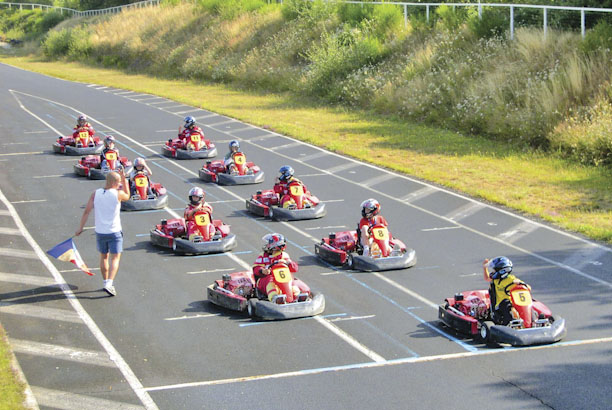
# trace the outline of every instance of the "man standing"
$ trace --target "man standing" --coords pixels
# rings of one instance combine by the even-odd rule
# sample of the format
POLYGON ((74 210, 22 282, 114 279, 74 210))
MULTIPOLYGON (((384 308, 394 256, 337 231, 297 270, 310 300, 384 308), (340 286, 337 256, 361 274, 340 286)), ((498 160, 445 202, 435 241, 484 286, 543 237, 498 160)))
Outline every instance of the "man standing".
POLYGON ((81 219, 79 228, 74 235, 77 236, 81 234, 92 208, 94 208, 97 248, 100 253, 100 268, 104 282, 104 290, 111 296, 116 296, 116 291, 113 285, 113 281, 118 271, 120 258, 123 248, 123 236, 120 219, 121 202, 130 199, 129 187, 125 176, 122 170, 118 172, 111 172, 107 174, 105 187, 96 190, 90 197, 81 219))

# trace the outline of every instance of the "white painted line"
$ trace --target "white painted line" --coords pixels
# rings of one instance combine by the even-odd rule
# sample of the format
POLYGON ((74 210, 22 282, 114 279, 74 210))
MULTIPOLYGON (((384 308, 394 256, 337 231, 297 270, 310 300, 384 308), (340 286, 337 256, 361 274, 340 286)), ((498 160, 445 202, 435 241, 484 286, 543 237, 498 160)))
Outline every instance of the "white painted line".
POLYGON ((329 155, 328 154, 326 151, 320 151, 310 155, 306 155, 300 158, 301 161, 308 161, 319 158, 325 156, 329 155))
POLYGON ((485 208, 485 205, 477 202, 468 202, 468 203, 456 209, 450 213, 446 215, 447 219, 458 221, 467 217, 485 208))
POLYGON ((44 134, 49 133, 49 130, 46 130, 42 131, 25 131, 24 134, 44 134))
POLYGON ((335 325, 331 323, 327 320, 319 316, 315 316, 313 319, 315 320, 331 331, 350 345, 362 353, 367 356, 372 360, 379 363, 387 361, 381 356, 372 350, 368 348, 359 342, 347 333, 335 325))
POLYGON ((181 115, 183 115, 190 112, 200 111, 201 110, 197 108, 193 108, 185 111, 175 112, 174 113, 174 114, 181 115))
POLYGON ((194 271, 186 272, 186 274, 194 274, 209 273, 222 272, 233 271, 236 269, 232 268, 219 268, 221 269, 204 270, 198 271, 194 271))
POLYGON ((268 148, 269 150, 274 152, 275 151, 291 148, 302 145, 302 143, 298 141, 296 142, 294 142, 283 145, 276 146, 274 147, 268 148))
POLYGON ((208 201, 209 204, 217 204, 224 203, 241 202, 245 202, 245 200, 243 199, 235 199, 233 200, 228 200, 212 201, 208 201))
MULTIPOLYGON (((77 268, 78 269, 72 269, 60 270, 59 272, 63 273, 74 272, 82 272, 82 270, 77 268)), ((96 270, 100 270, 100 268, 95 268, 89 267, 89 270, 92 271, 96 270)))
POLYGON ((65 175, 63 174, 60 174, 56 175, 47 175, 37 176, 33 176, 31 177, 35 179, 50 178, 62 177, 65 175))
POLYGON ((310 177, 323 176, 327 176, 330 174, 324 173, 314 173, 310 174, 300 174, 300 178, 310 177))
POLYGON ((463 227, 459 226, 449 226, 451 227, 447 227, 431 228, 421 229, 422 232, 436 231, 449 230, 456 229, 460 229, 463 227))
POLYGON ((74 157, 70 158, 60 159, 56 160, 59 162, 73 162, 77 163, 78 161, 78 157, 74 157))
POLYGON ((597 260, 606 253, 605 251, 600 248, 588 245, 585 245, 583 248, 574 252, 567 258, 562 262, 571 266, 577 266, 578 269, 582 268, 588 265, 601 266, 603 263, 597 260))
POLYGON ((164 143, 146 143, 148 144, 144 144, 142 145, 149 146, 162 146, 166 144, 164 143))
POLYGON ((358 369, 375 368, 416 363, 423 363, 447 360, 460 359, 479 356, 502 354, 508 354, 516 352, 546 349, 554 349, 572 346, 612 342, 612 337, 607 338, 573 341, 547 345, 540 345, 527 347, 477 350, 473 352, 465 352, 431 356, 415 357, 411 357, 380 362, 359 363, 353 364, 321 368, 309 369, 273 374, 241 377, 229 379, 211 380, 207 381, 184 383, 151 387, 145 388, 147 392, 219 385, 239 383, 245 382, 286 378, 358 369))
MULTIPOLYGON (((204 115, 198 116, 194 116, 195 119, 198 120, 213 117, 219 115, 214 113, 213 113, 209 113, 204 115)), ((202 110, 205 111, 207 110, 202 110)))
MULTIPOLYGON (((182 104, 175 104, 167 107, 163 107, 159 109, 166 111, 164 110, 167 110, 173 108, 183 107, 186 105, 182 104)), ((175 114, 175 112, 171 112, 169 113, 175 114)), ((170 101, 173 102, 175 101, 170 101)))
POLYGON ((38 151, 34 152, 28 152, 10 153, 6 153, 0 154, 0 156, 10 156, 29 155, 35 155, 42 154, 45 152, 41 151, 38 151))
POLYGON ((383 174, 366 180, 361 182, 361 185, 367 186, 368 187, 393 179, 397 177, 397 175, 392 173, 383 173, 383 174))
POLYGON ((328 203, 343 202, 346 200, 342 199, 327 199, 321 202, 328 203))
POLYGON ((402 198, 402 201, 407 203, 423 198, 432 194, 436 192, 438 192, 438 190, 430 186, 426 186, 409 194, 402 198))
POLYGON ((89 88, 96 87, 100 86, 99 85, 95 84, 90 84, 86 86, 89 88))
POLYGON ((331 168, 326 169, 325 171, 330 174, 335 174, 341 171, 342 171, 361 166, 361 164, 357 162, 346 162, 348 163, 341 164, 331 168))
POLYGON ((315 227, 305 228, 303 229, 307 231, 309 230, 313 230, 332 229, 337 229, 346 228, 346 226, 342 225, 340 226, 331 226, 315 227))
POLYGON ((4 203, 24 237, 39 257, 41 261, 53 276, 56 282, 58 282, 67 299, 101 345, 108 354, 111 359, 115 363, 130 386, 144 405, 147 410, 158 410, 157 406, 148 393, 144 389, 143 385, 119 353, 110 342, 82 306, 62 276, 27 230, 21 219, 13 206, 0 189, 0 200, 4 203))
POLYGON ((0 302, 0 312, 5 313, 45 319, 46 320, 50 319, 52 320, 83 324, 82 320, 74 310, 69 310, 44 307, 29 303, 18 303, 0 302))
POLYGON ((359 320, 371 318, 377 316, 375 315, 367 315, 365 316, 355 316, 345 317, 341 317, 330 319, 328 320, 331 322, 343 321, 354 320, 359 320))
POLYGON ((497 234, 498 238, 505 240, 506 242, 513 243, 517 241, 528 234, 539 228, 538 226, 532 223, 527 221, 523 221, 507 231, 498 235, 497 234))
POLYGON ((22 250, 10 248, 0 248, 0 256, 5 256, 21 258, 34 259, 38 259, 38 258, 35 252, 27 250, 22 250))
POLYGON ((13 228, 8 228, 0 227, 0 234, 10 235, 14 235, 21 236, 21 232, 17 229, 13 228))
POLYGON ((132 94, 135 92, 133 91, 122 91, 124 92, 115 93, 115 95, 121 95, 132 94))
POLYGON ((96 87, 97 90, 101 90, 106 89, 109 87, 103 86, 99 86, 101 87, 96 87))
MULTIPOLYGON (((262 129, 264 131, 268 132, 269 134, 264 135, 252 138, 250 138, 246 141, 253 143, 252 142, 264 140, 272 137, 276 137, 281 136, 268 130, 262 129)), ((267 148, 260 146, 259 146, 258 147, 265 149, 267 148)))
POLYGON ((2 146, 17 145, 28 145, 31 143, 27 142, 18 142, 14 143, 5 143, 1 144, 2 146))
POLYGON ((32 386, 33 393, 37 398, 39 405, 64 410, 73 410, 71 409, 88 410, 112 409, 119 410, 142 410, 144 407, 127 403, 108 400, 90 396, 62 391, 48 389, 40 387, 32 386))
POLYGON ((48 200, 23 200, 21 201, 13 201, 12 204, 32 203, 45 202, 48 200))
POLYGON ((11 346, 14 352, 19 353, 53 358, 57 359, 74 361, 82 363, 107 367, 115 367, 114 363, 104 351, 96 351, 85 349, 77 349, 65 346, 15 339, 9 338, 11 346))
POLYGON ((6 215, 4 216, 10 215, 9 211, 7 210, 0 210, 0 215, 6 215))
POLYGON ((161 133, 166 133, 173 132, 177 132, 177 129, 174 129, 170 130, 158 130, 154 132, 161 133))
POLYGON ((343 272, 337 271, 333 271, 329 272, 325 272, 319 274, 322 276, 328 276, 341 274, 343 272))
POLYGON ((24 284, 36 286, 61 286, 53 280, 49 278, 39 276, 23 274, 19 274, 0 272, 0 282, 7 282, 24 284))
POLYGON ((167 321, 172 321, 189 319, 202 318, 206 318, 219 316, 222 314, 218 313, 214 313, 216 314, 200 314, 188 316, 189 315, 182 316, 180 317, 168 318, 163 319, 167 321))

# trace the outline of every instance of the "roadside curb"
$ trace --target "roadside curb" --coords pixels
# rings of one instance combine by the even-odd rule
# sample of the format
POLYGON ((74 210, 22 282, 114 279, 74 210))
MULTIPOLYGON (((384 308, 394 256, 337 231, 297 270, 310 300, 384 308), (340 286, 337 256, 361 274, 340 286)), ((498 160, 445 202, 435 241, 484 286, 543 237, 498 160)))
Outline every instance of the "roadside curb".
MULTIPOLYGON (((14 353, 13 352, 9 337, 7 336, 5 331, 5 339, 9 347, 10 361, 11 368, 17 376, 17 378, 24 386, 24 392, 25 398, 23 404, 25 408, 33 410, 39 410, 39 407, 34 395, 28 382, 24 374, 14 353)), ((0 328, 4 329, 1 324, 0 323, 0 328)))

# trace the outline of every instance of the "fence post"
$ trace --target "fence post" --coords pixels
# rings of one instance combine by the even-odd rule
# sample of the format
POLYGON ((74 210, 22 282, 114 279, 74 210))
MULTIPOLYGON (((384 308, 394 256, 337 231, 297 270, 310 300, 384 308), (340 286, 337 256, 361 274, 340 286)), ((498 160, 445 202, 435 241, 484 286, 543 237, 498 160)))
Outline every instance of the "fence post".
POLYGON ((426 20, 428 24, 429 22, 430 8, 429 4, 427 5, 426 6, 426 20))
POLYGON ((510 39, 513 40, 514 38, 514 6, 510 6, 510 39))
POLYGON ((408 24, 407 13, 407 5, 405 4, 403 5, 404 19, 404 24, 405 28, 406 28, 408 24))
POLYGON ((547 9, 545 6, 543 9, 543 26, 544 36, 546 39, 547 33, 547 9))
POLYGON ((585 11, 583 8, 581 11, 581 35, 584 40, 585 37, 585 11))
POLYGON ((479 2, 478 7, 478 14, 479 20, 482 20, 482 6, 479 2))

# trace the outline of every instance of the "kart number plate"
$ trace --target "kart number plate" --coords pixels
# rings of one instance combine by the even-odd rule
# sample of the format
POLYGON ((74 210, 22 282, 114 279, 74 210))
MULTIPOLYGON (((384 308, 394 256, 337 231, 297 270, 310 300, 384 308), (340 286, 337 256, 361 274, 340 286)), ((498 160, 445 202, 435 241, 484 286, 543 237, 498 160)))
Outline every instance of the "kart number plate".
POLYGON ((289 188, 291 195, 296 196, 302 196, 304 193, 303 187, 300 185, 291 185, 289 188))
POLYGON ((210 218, 208 213, 203 213, 199 214, 196 214, 194 219, 195 219, 196 224, 199 226, 206 226, 210 224, 210 218))
POLYGON ((117 154, 113 152, 110 152, 106 153, 105 157, 107 161, 112 161, 117 160, 117 154))
POLYGON ((244 155, 242 154, 238 155, 235 155, 234 158, 234 162, 238 165, 242 165, 244 164, 246 160, 244 155))
POLYGON ((85 140, 89 137, 89 133, 86 131, 82 131, 80 132, 79 133, 79 138, 85 140))
POLYGON ((285 267, 281 267, 283 268, 277 268, 273 269, 272 273, 273 273, 275 281, 279 283, 287 283, 291 281, 291 275, 289 269, 285 267))
POLYGON ((147 185, 147 179, 148 178, 140 176, 142 177, 136 177, 135 180, 135 185, 138 187, 146 187, 147 185))
POLYGON ((372 228, 372 234, 375 239, 380 240, 388 240, 389 238, 388 231, 386 228, 382 227, 372 228))
POLYGON ((512 296, 514 303, 515 303, 520 306, 528 306, 532 304, 532 301, 530 292, 525 290, 517 290, 512 292, 512 296))
POLYGON ((194 142, 198 142, 202 139, 201 138, 200 134, 196 134, 198 133, 194 134, 191 134, 191 140, 194 142))

